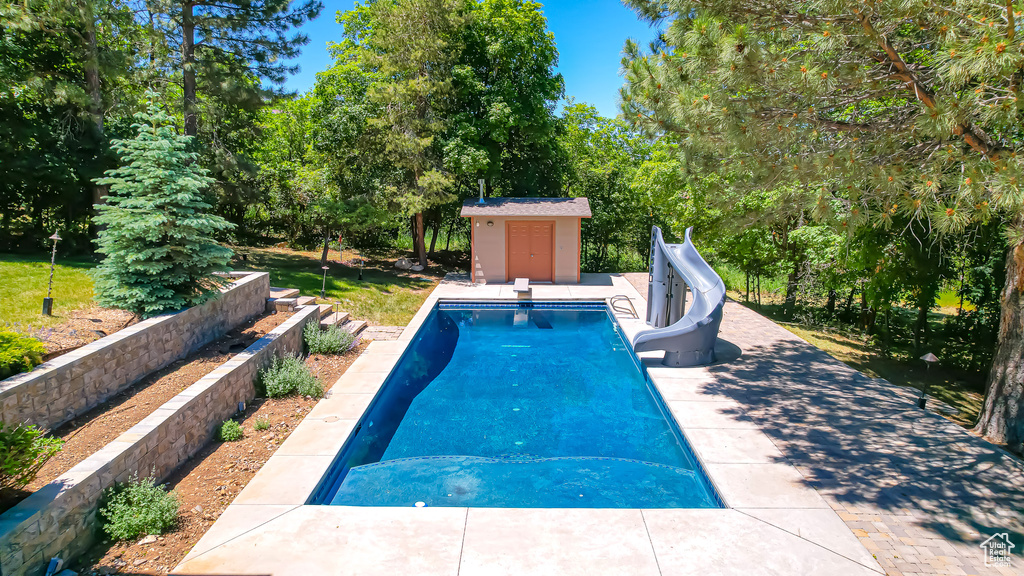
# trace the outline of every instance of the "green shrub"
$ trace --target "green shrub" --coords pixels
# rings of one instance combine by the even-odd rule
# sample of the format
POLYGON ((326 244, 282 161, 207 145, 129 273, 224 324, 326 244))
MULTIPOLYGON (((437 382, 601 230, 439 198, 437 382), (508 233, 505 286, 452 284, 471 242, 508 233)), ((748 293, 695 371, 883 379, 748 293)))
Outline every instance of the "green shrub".
POLYGON ((355 343, 356 337, 351 333, 338 326, 332 326, 322 331, 317 323, 311 322, 304 327, 304 338, 309 354, 335 354, 347 351, 352 348, 355 343))
POLYGON ((254 424, 254 429, 257 431, 264 431, 270 429, 270 423, 269 419, 265 418, 257 418, 254 424))
POLYGON ((244 436, 244 432, 241 426, 234 420, 230 419, 221 423, 218 428, 216 436, 219 441, 224 442, 234 441, 242 439, 244 436))
POLYGON ((62 448, 63 440, 45 437, 43 431, 31 425, 21 425, 11 426, 0 422, 0 489, 23 487, 32 481, 42 466, 62 448))
POLYGON ((137 474, 125 483, 119 483, 105 490, 99 511, 103 530, 114 540, 130 540, 145 534, 160 534, 172 527, 177 518, 179 505, 175 492, 167 493, 162 486, 157 486, 153 478, 138 479, 137 474))
POLYGON ((301 395, 317 398, 323 396, 323 387, 313 374, 309 370, 301 359, 295 356, 286 356, 282 358, 275 358, 270 366, 260 372, 260 380, 267 396, 271 398, 278 398, 297 393, 301 395))
POLYGON ((42 356, 47 352, 41 341, 14 332, 4 331, 0 333, 0 380, 4 379, 19 373, 29 371, 42 362, 42 356))

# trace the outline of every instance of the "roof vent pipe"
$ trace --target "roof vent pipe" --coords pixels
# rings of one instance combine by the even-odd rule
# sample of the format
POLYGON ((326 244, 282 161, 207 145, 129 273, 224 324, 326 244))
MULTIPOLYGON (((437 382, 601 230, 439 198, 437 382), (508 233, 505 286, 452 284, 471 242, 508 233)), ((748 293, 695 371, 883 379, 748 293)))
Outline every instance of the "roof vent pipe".
POLYGON ((484 191, 485 179, 478 179, 479 187, 479 197, 478 204, 484 204, 484 191))

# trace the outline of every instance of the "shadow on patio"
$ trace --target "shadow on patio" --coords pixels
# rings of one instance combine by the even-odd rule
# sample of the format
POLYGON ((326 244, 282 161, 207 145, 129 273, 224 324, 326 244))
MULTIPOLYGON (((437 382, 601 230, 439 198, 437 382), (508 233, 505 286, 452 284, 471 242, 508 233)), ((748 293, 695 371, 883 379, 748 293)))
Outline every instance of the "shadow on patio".
POLYGON ((886 525, 865 527, 906 536, 895 523, 927 530, 974 557, 981 557, 976 545, 995 532, 1010 532, 1013 541, 1024 546, 1024 463, 939 416, 916 408, 916 392, 865 376, 755 314, 734 307, 722 331, 723 339, 742 347, 742 354, 733 353, 708 368, 716 380, 704 386, 704 392, 726 394, 742 405, 743 415, 758 424, 815 489, 840 511, 844 508, 877 517, 869 519, 886 525))

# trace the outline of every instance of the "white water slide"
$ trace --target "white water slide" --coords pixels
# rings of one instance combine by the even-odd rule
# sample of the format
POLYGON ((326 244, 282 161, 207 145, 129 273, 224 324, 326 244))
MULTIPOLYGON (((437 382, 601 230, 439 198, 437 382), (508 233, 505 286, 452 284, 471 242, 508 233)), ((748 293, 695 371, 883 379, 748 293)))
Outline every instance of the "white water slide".
POLYGON ((692 227, 686 230, 683 244, 665 244, 660 228, 652 227, 647 316, 646 321, 652 328, 641 331, 633 339, 634 352, 665 350, 663 365, 677 367, 711 364, 715 359, 714 350, 722 317, 726 289, 723 281, 698 253, 691 240, 692 227), (691 293, 691 302, 687 311, 687 292, 691 293))

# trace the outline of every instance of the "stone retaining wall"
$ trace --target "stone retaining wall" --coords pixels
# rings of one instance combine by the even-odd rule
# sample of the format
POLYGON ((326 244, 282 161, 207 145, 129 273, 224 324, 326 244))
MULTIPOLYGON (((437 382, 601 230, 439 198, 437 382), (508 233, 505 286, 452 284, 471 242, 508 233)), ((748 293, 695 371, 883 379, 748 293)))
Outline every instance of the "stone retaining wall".
POLYGON ((81 463, 0 516, 0 573, 4 576, 43 576, 47 561, 52 557, 71 558, 85 551, 98 537, 97 507, 103 490, 136 474, 143 478, 151 474, 162 480, 209 441, 216 426, 236 412, 239 401, 250 401, 255 395, 254 384, 259 370, 273 357, 289 353, 301 353, 303 347, 302 330, 308 322, 319 322, 318 306, 304 306, 285 322, 246 349, 164 404, 149 416, 81 463))
POLYGON ((249 273, 224 288, 219 298, 180 312, 153 317, 44 363, 31 371, 0 381, 0 421, 8 424, 29 423, 47 429, 52 429, 91 409, 148 374, 192 353, 242 323, 264 312, 270 288, 268 273, 249 273))

